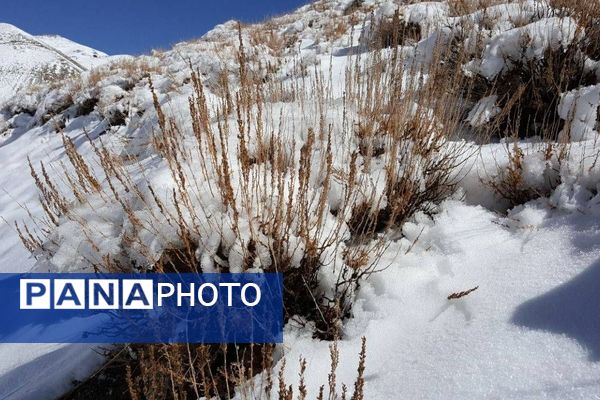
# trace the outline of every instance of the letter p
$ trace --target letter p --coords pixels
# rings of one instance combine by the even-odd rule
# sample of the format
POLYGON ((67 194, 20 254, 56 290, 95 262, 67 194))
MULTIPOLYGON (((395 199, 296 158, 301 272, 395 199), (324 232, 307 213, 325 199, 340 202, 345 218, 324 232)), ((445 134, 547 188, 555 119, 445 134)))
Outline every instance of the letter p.
POLYGON ((20 309, 50 309, 50 279, 20 279, 20 309))

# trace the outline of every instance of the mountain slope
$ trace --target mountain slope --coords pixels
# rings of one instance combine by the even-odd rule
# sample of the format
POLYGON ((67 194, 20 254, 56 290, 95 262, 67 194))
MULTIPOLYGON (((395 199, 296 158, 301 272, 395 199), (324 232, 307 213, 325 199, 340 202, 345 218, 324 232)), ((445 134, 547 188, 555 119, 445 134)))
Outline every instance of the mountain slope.
POLYGON ((33 36, 12 25, 1 23, 0 28, 0 103, 4 102, 15 94, 31 85, 49 82, 65 77, 72 76, 101 63, 108 55, 58 36, 33 36))

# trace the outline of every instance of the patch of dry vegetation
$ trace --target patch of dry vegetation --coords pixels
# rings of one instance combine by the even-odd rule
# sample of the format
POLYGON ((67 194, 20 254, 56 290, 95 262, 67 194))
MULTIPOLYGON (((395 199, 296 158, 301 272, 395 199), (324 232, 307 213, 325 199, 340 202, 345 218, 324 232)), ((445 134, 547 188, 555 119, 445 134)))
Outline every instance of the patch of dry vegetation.
MULTIPOLYGON (((403 64, 396 49, 390 58, 376 52, 369 60, 359 59, 347 68, 343 109, 334 103, 330 84, 321 72, 295 77, 288 83, 254 79, 239 32, 237 84, 224 72, 217 104, 210 103, 201 77, 191 66, 192 95, 188 98, 191 132, 167 114, 149 79, 157 121, 151 145, 170 175, 172 184, 167 196, 149 181, 140 180, 131 171, 145 173, 135 160, 124 161, 99 142, 92 142, 96 160, 85 160, 66 136, 63 143, 72 168, 66 169, 64 178, 70 189, 66 194, 49 178, 44 165, 30 166, 47 215, 46 225, 37 227, 47 235, 39 238, 27 227, 18 227, 23 242, 36 256, 51 258, 60 244, 51 232, 66 222, 76 225, 85 239, 89 267, 101 271, 212 272, 240 272, 255 270, 284 273, 285 321, 305 326, 319 339, 334 340, 341 336, 344 319, 350 318, 353 298, 362 281, 373 273, 387 242, 386 232, 398 228, 417 211, 434 212, 436 205, 454 192, 456 170, 467 157, 465 146, 450 141, 463 123, 461 109, 454 94, 467 82, 458 69, 449 72, 448 49, 440 46, 434 68, 403 64), (103 204, 112 206, 111 213, 123 214, 124 229, 118 253, 103 254, 101 239, 81 214, 82 208, 96 210, 103 204), (283 111, 265 99, 284 99, 304 115, 309 124, 289 124, 283 111), (159 237, 164 244, 158 257, 147 237, 159 237), (327 113, 337 106, 342 118, 333 122, 327 113), (330 202, 334 187, 340 198, 335 204, 330 202), (173 234, 163 238, 164 226, 173 234), (425 82, 420 78, 426 73, 431 77, 425 82), (303 131, 289 133, 290 126, 303 131)), ((199 397, 206 394, 229 398, 259 374, 267 374, 261 392, 281 399, 306 398, 304 383, 295 391, 284 383, 281 372, 276 394, 271 376, 274 363, 272 346, 143 345, 127 347, 127 361, 119 364, 120 374, 127 377, 127 397, 154 399, 199 397)), ((336 394, 337 348, 333 348, 328 398, 363 399, 365 359, 364 342, 352 397, 348 388, 336 394)), ((131 73, 146 73, 140 65, 126 64, 131 73)), ((326 386, 318 397, 325 398, 326 386)))
MULTIPOLYGON (((299 358, 299 372, 297 388, 287 382, 284 375, 287 363, 285 358, 281 359, 281 365, 276 369, 277 360, 273 345, 243 345, 239 346, 207 345, 188 345, 129 345, 119 350, 109 352, 107 356, 110 361, 87 381, 78 384, 75 389, 63 396, 60 400, 86 400, 92 398, 110 398, 114 400, 151 400, 213 398, 232 399, 237 388, 240 399, 254 399, 260 394, 261 398, 281 400, 305 400, 309 398, 305 379, 307 372, 307 360, 299 358)), ((327 379, 320 387, 314 399, 365 400, 364 389, 367 354, 366 339, 362 338, 361 349, 358 357, 356 378, 351 388, 338 382, 337 371, 341 356, 335 341, 329 346, 330 366, 327 379)))
POLYGON ((372 16, 371 23, 374 33, 370 38, 371 41, 370 46, 377 49, 390 48, 395 48, 398 46, 413 45, 422 39, 421 27, 418 23, 404 21, 400 16, 399 10, 396 10, 392 18, 382 18, 377 22, 372 16))
POLYGON ((506 3, 506 0, 448 0, 449 10, 449 16, 462 16, 470 14, 487 8, 496 5, 506 3))
POLYGON ((153 74, 159 74, 164 72, 162 67, 159 63, 151 62, 149 58, 145 57, 125 57, 123 58, 95 68, 88 73, 86 77, 86 85, 90 87, 96 86, 102 81, 110 76, 117 75, 138 81, 144 78, 150 77, 153 74))
POLYGON ((544 161, 546 165, 543 180, 543 184, 535 186, 528 183, 524 176, 524 163, 525 153, 515 139, 511 144, 507 145, 508 161, 507 166, 498 167, 496 178, 487 180, 483 183, 491 187, 497 195, 506 200, 511 208, 541 197, 549 197, 553 190, 561 183, 559 171, 568 154, 567 146, 558 144, 548 143, 543 152, 544 161))
POLYGON ((595 60, 600 60, 600 3, 596 1, 557 0, 550 0, 550 5, 557 10, 559 16, 568 16, 574 18, 586 34, 578 44, 585 55, 595 60))
MULTIPOLYGON (((558 114, 558 107, 562 94, 570 90, 596 83, 595 74, 586 71, 580 43, 574 42, 565 48, 547 49, 542 57, 529 60, 508 59, 512 68, 489 82, 480 76, 475 78, 478 89, 473 93, 482 97, 492 95, 498 95, 497 104, 502 111, 483 127, 489 138, 499 138, 516 136, 522 138, 537 136, 553 141, 558 140, 558 135, 563 129, 565 122, 558 114)), ((523 41, 523 53, 526 51, 528 40, 523 41)))

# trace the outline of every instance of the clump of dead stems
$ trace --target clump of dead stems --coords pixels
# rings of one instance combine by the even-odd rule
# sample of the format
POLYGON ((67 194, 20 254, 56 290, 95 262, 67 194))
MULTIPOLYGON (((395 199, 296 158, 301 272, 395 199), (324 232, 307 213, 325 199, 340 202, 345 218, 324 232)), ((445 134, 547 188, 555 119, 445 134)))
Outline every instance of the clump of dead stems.
MULTIPOLYGON (((576 41, 563 48, 553 49, 547 49, 542 57, 529 60, 517 59, 508 60, 511 68, 494 79, 484 83, 485 88, 485 95, 498 95, 497 105, 501 108, 501 112, 488 124, 483 128, 490 137, 501 138, 511 136, 513 132, 517 132, 520 138, 537 136, 555 142, 565 125, 565 121, 558 115, 558 107, 562 94, 573 89, 589 85, 595 83, 595 76, 585 70, 585 61, 580 42, 576 41)), ((526 48, 529 39, 523 39, 523 54, 526 48)))
MULTIPOLYGON (((434 211, 434 206, 452 193, 455 183, 455 170, 465 160, 464 146, 450 141, 462 122, 460 107, 454 107, 453 86, 463 83, 459 72, 450 73, 403 62, 396 49, 388 56, 378 52, 347 67, 341 103, 334 95, 334 80, 321 71, 304 71, 286 82, 254 79, 256 71, 250 71, 240 30, 236 83, 224 74, 215 100, 211 100, 200 74, 190 65, 192 93, 188 100, 190 128, 171 116, 147 76, 154 105, 155 130, 149 145, 169 177, 154 181, 144 161, 112 153, 101 141, 90 141, 96 159, 85 160, 67 136, 63 143, 72 168, 65 168, 66 193, 46 175, 45 166, 31 167, 48 219, 37 224, 42 237, 35 236, 30 228, 18 226, 23 243, 39 257, 51 259, 66 246, 56 230, 69 225, 83 244, 77 248, 81 267, 104 271, 211 272, 283 272, 285 320, 310 327, 317 338, 331 340, 342 336, 343 320, 351 315, 352 300, 363 279, 372 273, 386 245, 386 228, 398 227, 417 211, 434 211), (97 229, 89 220, 105 222, 119 232, 117 250, 103 246, 108 231, 97 229)), ((272 346, 260 345, 189 346, 155 345, 130 347, 136 363, 127 367, 127 384, 131 398, 179 398, 207 396, 233 397, 234 387, 272 366, 272 346)), ((364 343, 352 399, 363 399, 364 343)), ((278 397, 291 400, 293 390, 280 384, 278 397)), ((329 390, 335 392, 334 349, 329 390)), ((306 398, 304 384, 298 387, 299 398, 306 398)), ((447 57, 443 48, 438 57, 447 57)), ((344 388, 342 398, 350 395, 344 388)))
POLYGON ((243 399, 261 398, 282 400, 331 399, 364 400, 366 360, 367 355, 366 340, 363 336, 361 344, 353 388, 349 389, 346 384, 338 382, 337 372, 340 361, 340 354, 336 340, 329 345, 330 365, 327 381, 309 397, 309 390, 306 385, 307 359, 300 357, 296 388, 286 377, 287 357, 278 356, 273 345, 195 345, 191 344, 169 345, 130 345, 107 353, 108 363, 86 382, 78 385, 70 392, 63 396, 61 400, 80 400, 92 398, 109 398, 119 400, 152 400, 214 398, 230 399, 236 396, 243 399))
POLYGON ((400 45, 411 45, 416 43, 423 38, 420 25, 413 22, 406 22, 400 15, 399 10, 396 10, 392 18, 386 18, 384 17, 377 21, 372 16, 371 21, 372 30, 370 47, 379 48, 395 48, 400 45))
POLYGON ((596 61, 600 60, 600 3, 592 1, 556 0, 551 0, 549 3, 556 11, 559 16, 568 16, 574 18, 577 23, 582 29, 585 34, 578 43, 581 49, 587 56, 596 61))
POLYGON ((384 169, 383 193, 374 192, 361 201, 357 201, 348 223, 350 230, 357 235, 367 235, 401 225, 417 211, 431 213, 440 202, 454 192, 456 181, 456 175, 462 164, 469 156, 467 148, 453 141, 464 127, 464 107, 460 100, 459 92, 470 90, 471 81, 464 77, 460 69, 460 59, 466 56, 457 53, 449 46, 440 42, 428 67, 415 63, 406 64, 401 61, 398 46, 391 50, 386 59, 378 58, 379 52, 374 57, 371 69, 362 72, 368 83, 361 86, 353 82, 347 84, 346 91, 356 96, 359 115, 365 116, 355 126, 359 154, 362 160, 363 172, 380 168, 384 169))
POLYGON ((568 147, 563 144, 551 143, 543 144, 542 148, 534 148, 533 153, 529 156, 542 156, 545 167, 541 177, 540 182, 533 183, 528 181, 525 176, 525 168, 524 164, 526 155, 524 151, 517 141, 513 139, 512 143, 508 143, 506 147, 508 158, 506 165, 498 166, 496 176, 483 182, 491 187, 496 194, 508 202, 509 207, 513 207, 541 197, 548 197, 557 186, 561 183, 560 168, 568 156, 568 147))

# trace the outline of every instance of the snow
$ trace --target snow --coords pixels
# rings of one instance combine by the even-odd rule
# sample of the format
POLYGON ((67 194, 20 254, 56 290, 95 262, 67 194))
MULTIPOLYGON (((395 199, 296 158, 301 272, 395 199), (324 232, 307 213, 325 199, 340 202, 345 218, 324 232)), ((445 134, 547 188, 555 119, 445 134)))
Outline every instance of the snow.
POLYGON ((20 344, 3 344, 1 350, 3 360, 0 366, 0 395, 4 399, 38 399, 43 398, 47 399, 59 397, 71 388, 74 381, 80 381, 91 374, 101 365, 102 357, 88 345, 76 345, 52 344, 42 345, 20 344))
MULTIPOLYGON (((351 386, 355 378, 360 336, 367 336, 366 399, 408 398, 421 399, 505 398, 509 399, 538 398, 592 398, 600 391, 598 355, 600 348, 597 311, 600 301, 594 282, 598 280, 600 248, 598 221, 588 216, 550 213, 539 226, 506 227, 512 217, 503 218, 480 207, 451 201, 444 204, 434 223, 417 224, 417 230, 425 229, 410 253, 404 254, 410 244, 403 240, 393 244, 382 263, 389 266, 385 271, 374 276, 361 291, 345 333, 348 338, 340 341, 341 363, 338 381, 351 386), (478 286, 477 290, 462 299, 449 301, 447 295, 478 286)), ((327 343, 314 341, 291 327, 286 333, 287 359, 286 380, 297 388, 298 367, 292 362, 302 355, 308 361, 310 397, 328 372, 327 343)))
POLYGON ((95 49, 80 44, 63 37, 56 35, 40 35, 35 37, 40 41, 55 49, 59 50, 71 59, 75 61, 87 69, 90 69, 106 63, 108 55, 95 49))
MULTIPOLYGON (((366 399, 404 398, 593 398, 600 390, 600 295, 596 288, 600 275, 600 168, 597 164, 597 111, 600 100, 599 83, 562 93, 558 112, 566 127, 549 156, 547 143, 505 140, 480 146, 467 144, 475 155, 461 168, 457 194, 440 205, 433 218, 419 213, 402 226, 377 266, 384 270, 371 276, 360 288, 340 344, 339 383, 353 384, 361 336, 367 336, 366 399), (501 180, 516 146, 522 153, 522 180, 528 187, 550 195, 513 207, 487 184, 501 180), (447 300, 449 294, 479 288, 461 299, 447 300), (568 155, 559 155, 567 141, 568 155)), ((66 219, 52 233, 53 258, 37 263, 21 245, 13 225, 44 216, 29 171, 27 156, 36 167, 44 160, 50 175, 59 180, 66 158, 54 121, 64 121, 64 131, 85 159, 94 159, 88 137, 123 156, 137 155, 141 165, 124 165, 146 195, 146 183, 151 183, 167 207, 174 179, 149 142, 157 120, 145 71, 134 71, 136 61, 150 70, 160 103, 188 131, 189 60, 203 77, 210 105, 217 103, 220 71, 236 72, 237 24, 231 21, 218 26, 197 41, 179 43, 170 51, 139 57, 112 57, 57 36, 34 37, 12 26, 0 23, 0 102, 6 104, 0 115, 0 271, 84 270, 98 253, 90 248, 87 237, 96 238, 104 254, 120 255, 122 238, 133 229, 120 207, 93 193, 75 211, 88 224, 86 229, 66 219), (80 74, 82 87, 69 83, 57 87, 39 80, 34 90, 11 97, 34 80, 31 74, 48 65, 80 74), (79 115, 80 106, 90 99, 98 101, 85 115, 79 115), (110 126, 109 120, 117 113, 125 115, 124 125, 110 126)), ((463 66, 466 71, 489 79, 511 71, 511 62, 541 58, 547 49, 562 49, 574 40, 576 31, 573 19, 555 17, 545 2, 533 1, 495 5, 465 16, 450 17, 446 2, 428 2, 406 5, 390 1, 368 0, 355 13, 367 22, 373 10, 378 17, 391 17, 397 9, 404 20, 420 24, 423 35, 421 42, 400 47, 402 63, 429 63, 437 40, 458 37, 463 28, 484 38, 482 51, 472 48, 473 59, 463 66)), ((328 1, 323 12, 310 5, 271 21, 272 31, 284 38, 297 37, 296 43, 278 51, 261 44, 253 47, 248 30, 241 33, 245 48, 251 55, 248 68, 257 68, 256 60, 280 66, 272 79, 285 83, 302 69, 319 71, 332 77, 325 122, 333 126, 333 169, 345 172, 350 160, 339 123, 342 114, 354 115, 343 103, 344 73, 363 49, 353 45, 371 29, 368 22, 329 40, 322 33, 327 24, 340 18, 352 1, 328 1)), ((0 399, 31 399, 57 396, 68 388, 72 380, 85 378, 102 360, 89 345, 0 345, 0 399)), ((239 234, 226 227, 232 217, 202 181, 197 201, 214 216, 193 221, 206 229, 197 253, 204 271, 214 270, 220 240, 230 250, 227 261, 232 271, 242 270, 241 249, 255 223, 253 215, 240 215, 239 234)), ((289 323, 281 350, 287 355, 286 381, 297 388, 299 356, 308 361, 307 385, 312 399, 329 372, 328 343, 313 339, 310 331, 289 323)), ((306 127, 315 125, 319 110, 307 103, 301 111, 294 103, 281 102, 263 109, 267 135, 282 123, 285 139, 299 148, 306 140, 306 127)), ((500 112, 497 95, 486 95, 469 106, 466 122, 481 128, 500 112)), ((177 234, 167 222, 143 229, 138 233, 156 258, 177 234)), ((375 162, 370 171, 359 171, 358 181, 364 198, 384 191, 386 170, 375 162)), ((337 210, 344 199, 344 186, 333 179, 326 205, 337 210)), ((267 237, 256 242, 255 271, 269 265, 267 237)), ((292 266, 299 265, 303 250, 301 239, 291 236, 288 244, 292 266)), ((158 210, 137 203, 131 212, 143 221, 158 210)), ((132 244, 127 250, 129 259, 148 264, 148 257, 132 244)), ((315 163, 309 194, 317 196, 322 189, 315 163)), ((269 171, 265 166, 254 166, 251 175, 259 177, 269 171)), ((190 155, 189 174, 199 170, 198 161, 190 155)), ((232 171, 234 189, 239 190, 240 171, 232 171)), ((332 215, 324 221, 325 233, 334 228, 332 215)), ((587 69, 600 71, 595 60, 586 60, 587 69)), ((415 181, 424 174, 415 158, 415 181)), ((424 77, 408 77, 407 89, 424 77)), ((102 184, 106 186, 97 164, 91 162, 102 184)), ((323 288, 333 276, 323 273, 323 288)), ((315 157, 323 154, 323 148, 315 148, 315 157)), ((253 140, 249 152, 257 152, 253 140)), ((228 147, 236 149, 234 137, 228 147)))
POLYGON ((597 110, 600 103, 600 84, 570 91, 563 95, 558 108, 558 112, 561 118, 569 123, 569 128, 563 131, 563 136, 569 136, 564 138, 566 140, 578 141, 587 140, 592 140, 599 134, 595 129, 597 121, 597 110))
POLYGON ((487 96, 479 100, 477 104, 471 109, 466 119, 472 126, 477 127, 482 125, 490 121, 494 116, 498 114, 501 110, 496 104, 498 97, 497 95, 490 95, 492 96, 487 96))
POLYGON ((25 90, 32 85, 56 81, 68 76, 77 75, 83 70, 100 65, 109 59, 106 54, 58 36, 33 36, 9 24, 0 23, 0 105, 14 95, 25 90))
POLYGON ((497 34, 521 26, 549 17, 553 14, 546 1, 528 0, 526 1, 512 2, 493 5, 483 8, 465 16, 453 17, 456 21, 463 23, 474 23, 481 28, 485 29, 486 24, 492 25, 487 27, 493 32, 497 34))
POLYGON ((492 79, 504 71, 510 70, 512 63, 543 58, 544 52, 548 49, 566 48, 575 38, 577 24, 571 17, 562 18, 552 17, 542 19, 524 26, 511 29, 495 36, 487 46, 480 62, 472 62, 469 68, 487 78, 492 79))

